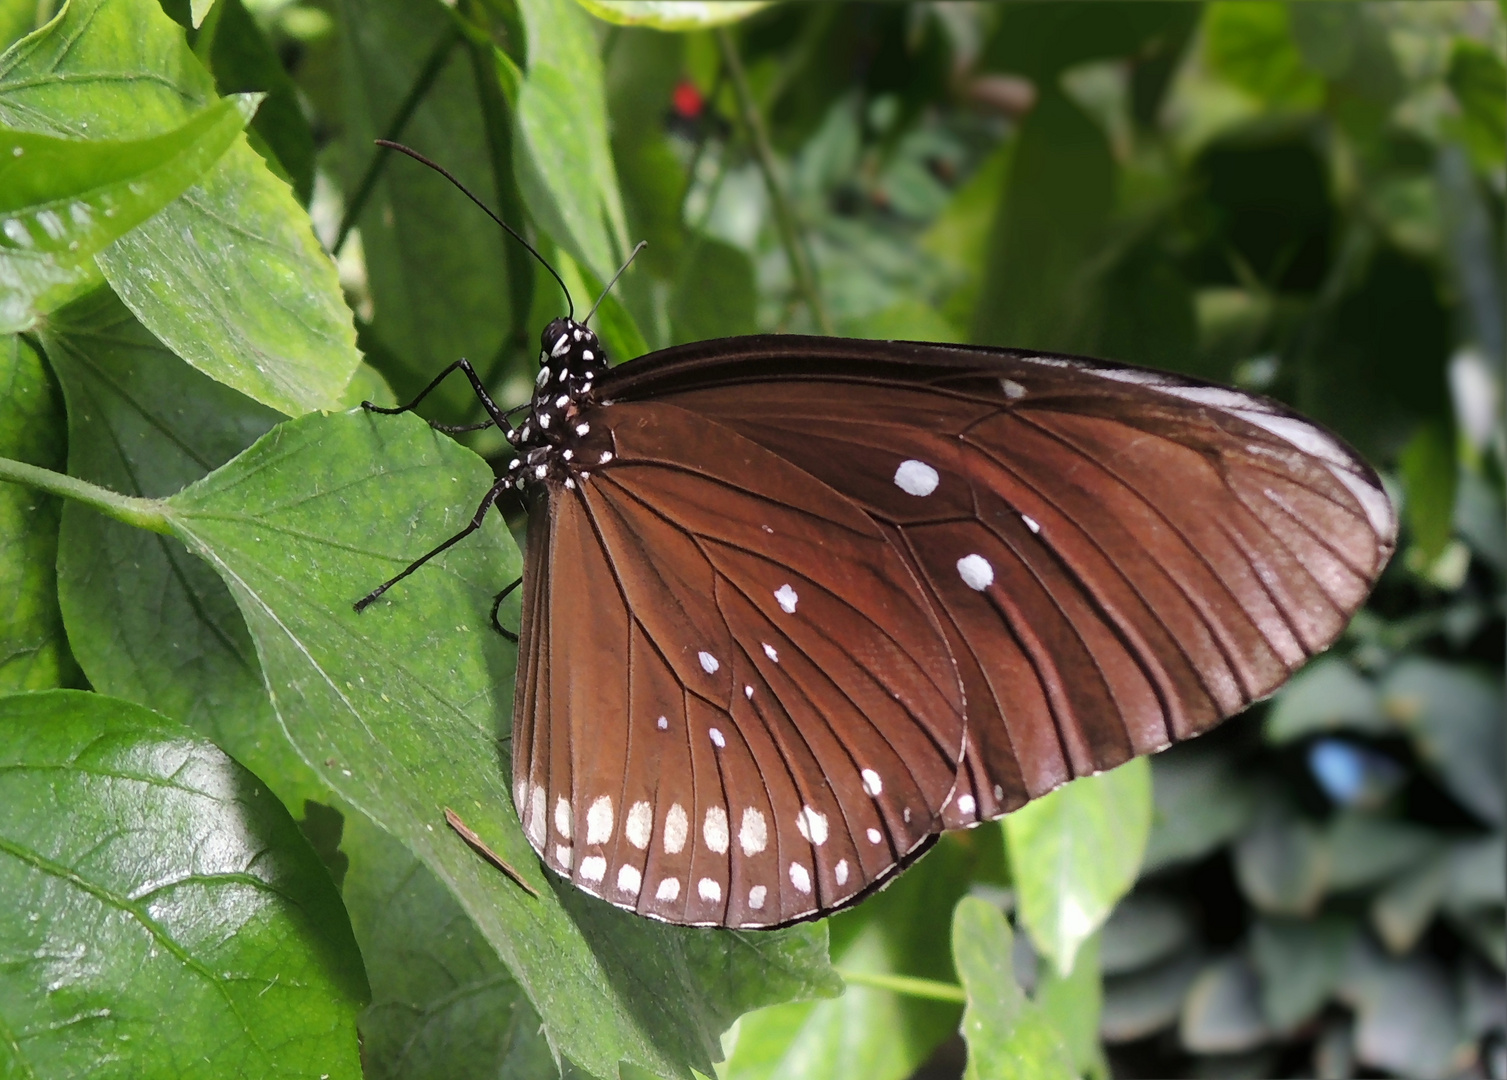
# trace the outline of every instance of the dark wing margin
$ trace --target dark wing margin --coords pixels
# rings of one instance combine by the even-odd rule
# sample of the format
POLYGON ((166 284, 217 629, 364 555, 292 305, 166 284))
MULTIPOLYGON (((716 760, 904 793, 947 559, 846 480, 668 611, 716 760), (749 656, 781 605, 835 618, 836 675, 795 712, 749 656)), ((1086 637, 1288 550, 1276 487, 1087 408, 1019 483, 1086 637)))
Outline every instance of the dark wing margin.
POLYGON ((700 343, 655 354, 611 370, 600 391, 607 402, 665 401, 732 429, 861 505, 922 581, 964 682, 969 743, 943 823, 952 828, 997 816, 1066 781, 1200 733, 1278 687, 1301 663, 1333 642, 1369 592, 1395 547, 1396 515, 1374 471, 1338 438, 1267 398, 1164 373, 1067 356, 914 343, 768 336, 700 343))
POLYGON ((526 834, 546 865, 592 894, 652 918, 697 925, 772 926, 819 915, 851 902, 919 853, 939 830, 966 742, 962 691, 946 639, 914 570, 877 524, 850 500, 729 429, 668 404, 619 405, 594 416, 586 461, 608 453, 612 463, 582 473, 574 491, 553 486, 531 521, 524 665, 515 719, 515 793, 526 834))

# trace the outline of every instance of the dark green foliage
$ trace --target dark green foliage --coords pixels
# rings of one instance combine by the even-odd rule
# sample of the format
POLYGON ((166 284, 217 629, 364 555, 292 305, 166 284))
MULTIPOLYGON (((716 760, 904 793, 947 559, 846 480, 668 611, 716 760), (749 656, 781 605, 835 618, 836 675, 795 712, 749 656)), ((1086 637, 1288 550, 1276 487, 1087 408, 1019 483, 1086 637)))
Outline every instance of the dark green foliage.
MULTIPOLYGON (((103 1, 0 2, 0 208, 0 317, 0 453, 107 488, 88 507, 0 481, 0 690, 0 733, 5 966, 0 1069, 46 1075, 680 1076, 718 1071, 727 1080, 935 1076, 1499 1076, 1507 1029, 1502 658, 1507 546, 1502 429, 1504 77, 1502 13, 1482 4, 1120 3, 683 5, 652 11, 602 0, 103 1), (1403 550, 1342 641, 1269 702, 1206 738, 1060 791, 995 825, 948 837, 887 891, 827 921, 767 934, 685 930, 639 920, 558 884, 529 853, 508 793, 513 648, 485 628, 491 597, 521 565, 512 533, 495 521, 358 617, 350 602, 470 518, 502 446, 495 430, 450 440, 411 417, 374 417, 351 406, 406 397, 463 354, 507 405, 526 397, 541 327, 565 308, 557 283, 438 175, 371 145, 381 135, 405 141, 448 167, 558 266, 581 316, 638 239, 651 243, 592 320, 616 360, 681 341, 777 330, 1009 344, 1103 355, 1265 390, 1320 419, 1370 456, 1402 503, 1403 550), (491 868, 444 825, 452 808, 541 893, 536 900, 491 868), (730 50, 745 72, 751 116, 723 62, 730 50)), ((425 403, 425 416, 460 424, 481 416, 461 382, 425 403)))

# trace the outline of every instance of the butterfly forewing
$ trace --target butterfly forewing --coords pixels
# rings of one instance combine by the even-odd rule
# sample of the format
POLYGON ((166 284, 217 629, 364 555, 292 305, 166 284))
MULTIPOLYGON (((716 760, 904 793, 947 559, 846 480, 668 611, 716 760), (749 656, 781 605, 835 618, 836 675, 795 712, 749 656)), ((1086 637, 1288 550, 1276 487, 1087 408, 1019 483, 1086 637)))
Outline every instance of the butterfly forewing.
POLYGON ((668 921, 715 925, 776 925, 848 903, 913 855, 939 829, 965 744, 962 692, 945 634, 913 569, 876 522, 846 497, 732 430, 671 405, 648 403, 597 409, 596 434, 579 448, 581 460, 599 462, 572 488, 553 486, 532 530, 531 570, 549 579, 547 591, 530 590, 524 670, 530 673, 518 701, 515 783, 526 834, 548 864, 582 888, 619 905, 668 921))

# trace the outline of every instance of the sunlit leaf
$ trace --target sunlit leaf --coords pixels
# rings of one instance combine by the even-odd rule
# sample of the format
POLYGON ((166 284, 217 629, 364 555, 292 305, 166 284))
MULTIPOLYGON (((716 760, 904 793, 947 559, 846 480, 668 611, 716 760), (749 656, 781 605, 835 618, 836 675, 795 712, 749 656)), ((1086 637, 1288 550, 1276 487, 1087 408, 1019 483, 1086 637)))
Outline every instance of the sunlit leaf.
POLYGON ((1071 973, 1078 948, 1104 923, 1116 901, 1127 892, 1136 879, 1149 834, 1152 814, 1152 796, 1149 767, 1144 759, 1134 759, 1109 772, 1076 780, 1005 817, 1004 823, 1011 868, 1018 895, 1018 913, 1038 950, 1064 974, 1071 973))
POLYGON ((676 0, 576 0, 589 12, 599 18, 615 24, 645 26, 660 30, 683 31, 704 28, 739 21, 769 6, 772 0, 722 0, 715 2, 676 0))
POLYGON ((354 1018, 367 993, 360 957, 332 882, 280 804, 259 781, 212 745, 171 721, 121 701, 74 690, 0 697, 0 891, 7 899, 0 928, 8 961, 0 975, 6 1005, 7 1069, 31 1076, 256 1076, 355 1078, 361 1076, 354 1018))

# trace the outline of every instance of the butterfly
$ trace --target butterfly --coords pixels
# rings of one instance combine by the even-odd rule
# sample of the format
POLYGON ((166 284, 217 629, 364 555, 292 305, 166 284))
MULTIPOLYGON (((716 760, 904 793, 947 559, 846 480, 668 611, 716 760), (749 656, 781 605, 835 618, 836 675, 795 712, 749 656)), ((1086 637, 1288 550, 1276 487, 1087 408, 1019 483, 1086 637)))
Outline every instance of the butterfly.
MULTIPOLYGON (((774 334, 681 345, 612 366, 595 332, 567 316, 544 329, 534 392, 516 428, 463 361, 459 366, 515 453, 468 528, 431 555, 478 527, 497 498, 516 494, 529 509, 512 742, 514 803, 527 838, 545 865, 583 891, 644 916, 678 924, 760 929, 822 916, 861 899, 922 853, 943 832, 994 819, 1067 782, 1200 734, 1269 693, 1336 639, 1372 588, 1395 547, 1398 518, 1375 472, 1337 437, 1271 399, 1182 376, 1075 356, 970 346, 774 334)), ((361 601, 364 606, 424 559, 361 601)))

